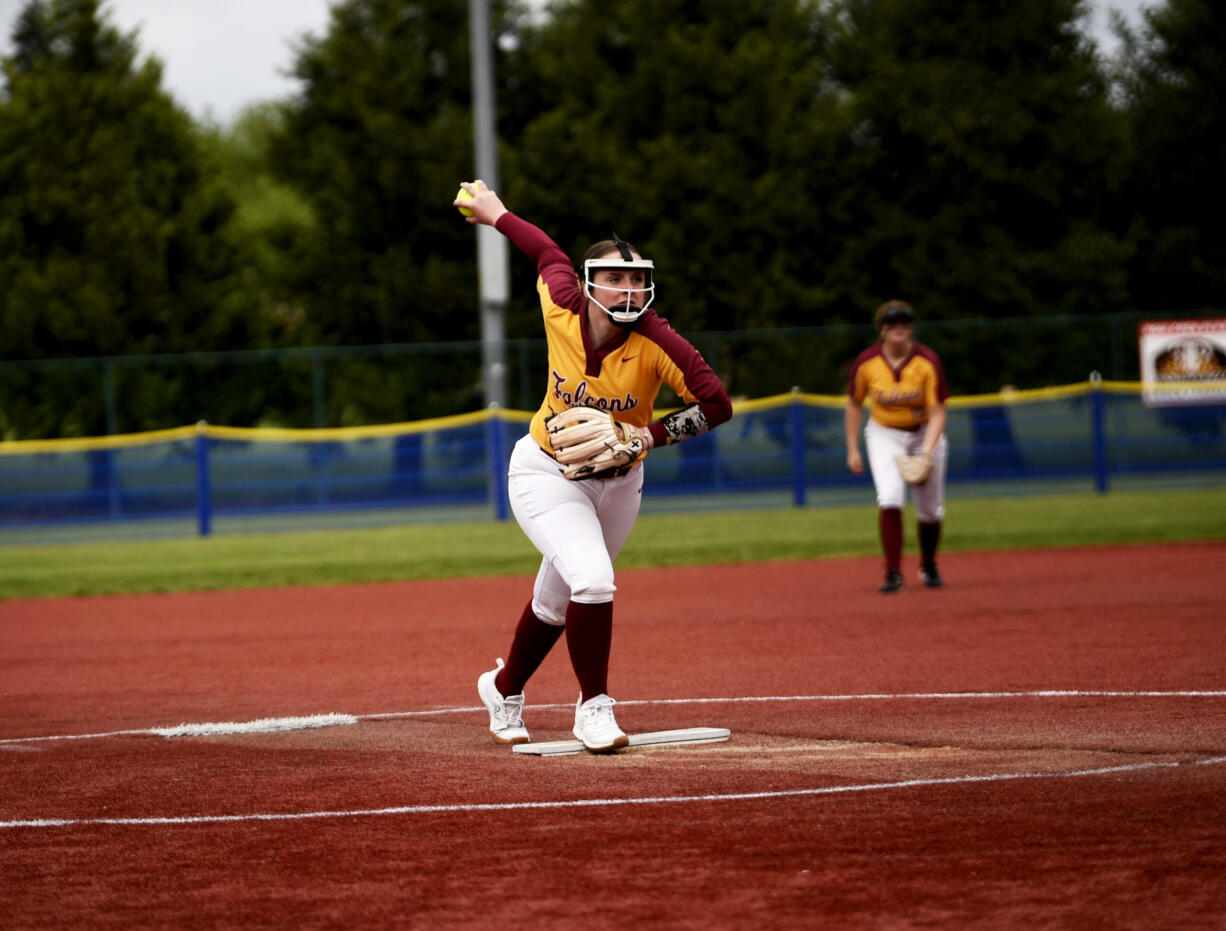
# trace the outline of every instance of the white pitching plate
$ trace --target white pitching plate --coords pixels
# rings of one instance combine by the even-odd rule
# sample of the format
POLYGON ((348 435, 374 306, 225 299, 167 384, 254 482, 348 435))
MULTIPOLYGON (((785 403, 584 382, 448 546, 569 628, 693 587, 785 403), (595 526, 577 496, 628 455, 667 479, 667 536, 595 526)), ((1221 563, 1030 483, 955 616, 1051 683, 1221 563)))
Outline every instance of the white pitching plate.
MULTIPOLYGON (((728 728, 706 727, 690 728, 633 734, 629 735, 629 748, 644 747, 657 747, 720 742, 730 740, 731 732, 728 728)), ((518 744, 513 746, 514 753, 543 756, 566 755, 578 754, 584 751, 583 744, 579 740, 564 740, 518 744)))

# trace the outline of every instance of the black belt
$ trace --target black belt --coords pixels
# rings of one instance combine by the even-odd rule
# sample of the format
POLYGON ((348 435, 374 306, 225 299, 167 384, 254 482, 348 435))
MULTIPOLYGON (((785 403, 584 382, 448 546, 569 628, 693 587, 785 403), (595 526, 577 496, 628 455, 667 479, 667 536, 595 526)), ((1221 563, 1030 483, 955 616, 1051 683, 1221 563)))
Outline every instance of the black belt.
POLYGON ((605 470, 587 477, 591 479, 607 480, 615 478, 623 477, 629 473, 635 464, 633 462, 631 465, 605 470))

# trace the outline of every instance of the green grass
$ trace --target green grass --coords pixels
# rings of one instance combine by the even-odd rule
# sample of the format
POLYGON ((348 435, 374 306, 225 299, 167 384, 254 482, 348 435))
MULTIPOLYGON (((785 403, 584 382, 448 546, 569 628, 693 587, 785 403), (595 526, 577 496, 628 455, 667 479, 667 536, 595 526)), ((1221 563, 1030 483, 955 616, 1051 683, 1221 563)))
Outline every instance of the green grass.
MULTIPOLYGON (((284 533, 243 534, 118 542, 0 546, 0 598, 13 598, 319 584, 534 573, 540 558, 512 520, 284 533)), ((1009 498, 960 498, 949 503, 943 543, 946 551, 1226 539, 1226 488, 1204 490, 1052 495, 1009 498)), ((875 507, 859 505, 852 507, 725 511, 641 516, 617 564, 622 567, 667 566, 877 554, 875 507)), ((912 511, 907 510, 907 548, 914 550, 912 511)))

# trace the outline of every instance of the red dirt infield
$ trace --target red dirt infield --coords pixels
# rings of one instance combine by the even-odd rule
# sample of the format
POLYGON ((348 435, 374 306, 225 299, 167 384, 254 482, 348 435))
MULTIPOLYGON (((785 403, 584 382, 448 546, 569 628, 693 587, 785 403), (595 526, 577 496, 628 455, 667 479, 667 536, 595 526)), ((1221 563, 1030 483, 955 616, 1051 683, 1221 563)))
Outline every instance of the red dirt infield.
MULTIPOLYGON (((668 928, 1226 928, 1226 603, 1221 584, 1226 542, 947 555, 942 564, 948 587, 929 591, 913 580, 900 596, 877 595, 878 560, 860 558, 619 572, 611 684, 623 728, 635 732, 712 724, 732 729, 728 743, 543 759, 515 754, 490 742, 474 681, 502 652, 532 584, 528 577, 0 602, 0 898, 3 928, 423 927, 668 928), (332 713, 356 716, 356 723, 277 732, 166 738, 152 730, 185 723, 241 722, 332 713)), ((525 721, 539 741, 567 737, 576 691, 562 644, 528 687, 525 721)))

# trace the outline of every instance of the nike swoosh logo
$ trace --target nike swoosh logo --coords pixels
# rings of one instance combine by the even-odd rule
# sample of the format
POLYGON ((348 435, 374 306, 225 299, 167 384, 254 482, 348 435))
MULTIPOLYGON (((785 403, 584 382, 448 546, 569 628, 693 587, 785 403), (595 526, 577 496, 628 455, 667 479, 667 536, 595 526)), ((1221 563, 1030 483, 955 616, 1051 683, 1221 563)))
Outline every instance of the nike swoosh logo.
POLYGON ((622 358, 621 362, 628 362, 638 357, 636 356, 627 356, 622 358))

